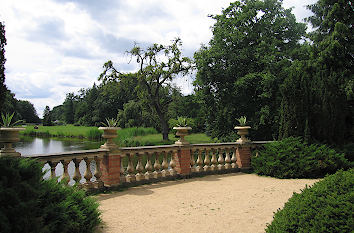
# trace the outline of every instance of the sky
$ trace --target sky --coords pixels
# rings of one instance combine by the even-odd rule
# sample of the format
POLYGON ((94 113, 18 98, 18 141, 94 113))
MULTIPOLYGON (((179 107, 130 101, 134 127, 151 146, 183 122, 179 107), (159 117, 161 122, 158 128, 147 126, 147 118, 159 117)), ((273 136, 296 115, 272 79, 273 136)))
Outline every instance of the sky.
MULTIPOLYGON (((107 60, 112 60, 117 69, 124 72, 133 72, 137 69, 136 64, 130 63, 130 57, 124 52, 130 50, 136 42, 143 47, 156 43, 169 45, 174 38, 180 37, 183 43, 183 55, 193 57, 193 53, 199 49, 202 44, 207 44, 212 37, 211 26, 216 22, 207 15, 214 14, 220 14, 222 10, 229 6, 231 0, 99 0, 0 0, 0 19, 5 25, 7 43, 5 56, 7 60, 5 64, 6 85, 14 93, 17 99, 27 100, 34 104, 39 116, 42 116, 45 106, 53 107, 62 104, 67 93, 72 92, 77 93, 80 89, 92 87, 93 83, 98 84, 98 76, 103 70, 102 66, 107 60)), ((284 8, 294 7, 293 12, 299 22, 303 22, 303 18, 307 17, 312 13, 304 7, 317 1, 315 0, 283 0, 284 8)), ((185 95, 193 92, 192 78, 180 77, 175 82, 185 95)))

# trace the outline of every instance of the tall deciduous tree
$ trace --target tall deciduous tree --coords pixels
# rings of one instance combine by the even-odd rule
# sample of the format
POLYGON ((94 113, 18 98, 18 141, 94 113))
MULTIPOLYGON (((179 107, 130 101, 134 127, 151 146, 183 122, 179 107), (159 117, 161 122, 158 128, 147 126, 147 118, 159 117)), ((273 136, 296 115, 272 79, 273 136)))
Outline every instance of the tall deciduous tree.
POLYGON ((75 117, 74 119, 75 114, 74 109, 75 96, 74 93, 68 93, 66 96, 66 98, 63 104, 64 112, 64 116, 66 123, 71 124, 73 124, 75 121, 75 117))
POLYGON ((5 54, 5 46, 7 42, 6 43, 5 30, 5 26, 2 21, 1 23, 0 21, 0 112, 2 112, 4 105, 7 89, 5 85, 5 61, 6 63, 5 54))
MULTIPOLYGON (((163 104, 163 95, 166 95, 166 89, 163 88, 178 75, 186 75, 190 70, 192 66, 191 58, 186 57, 182 57, 181 51, 182 41, 177 37, 169 46, 155 44, 149 47, 145 50, 136 45, 130 51, 131 56, 134 57, 139 65, 139 69, 135 74, 137 78, 139 91, 142 98, 147 98, 151 107, 156 113, 160 121, 162 132, 163 140, 168 140, 168 134, 169 130, 167 112, 167 107, 168 103, 163 104)), ((115 69, 112 62, 110 61, 104 64, 104 72, 101 74, 99 79, 105 82, 112 80, 116 80, 131 74, 123 73, 115 69)))
POLYGON ((297 22, 290 9, 283 9, 281 0, 242 0, 231 3, 229 7, 223 10, 222 14, 211 16, 217 21, 212 28, 213 36, 208 46, 204 46, 194 55, 198 71, 195 83, 198 97, 202 100, 204 113, 206 117, 207 129, 213 137, 225 138, 232 133, 234 127, 237 123, 236 118, 245 115, 254 129, 253 139, 271 139, 278 133, 277 112, 280 101, 280 94, 278 88, 286 75, 284 67, 289 66, 293 60, 299 55, 300 40, 305 35, 306 25, 297 22))
POLYGON ((18 100, 17 103, 16 108, 16 112, 19 116, 18 117, 28 123, 39 123, 40 121, 40 120, 34 107, 33 104, 28 101, 24 100, 18 100))
POLYGON ((43 113, 43 125, 46 126, 51 126, 53 125, 52 121, 51 112, 49 106, 46 106, 43 113))
POLYGON ((282 106, 280 120, 281 124, 280 131, 280 137, 285 137, 295 135, 322 142, 340 144, 354 140, 354 96, 353 92, 354 88, 354 63, 353 26, 354 18, 352 1, 338 0, 340 1, 320 0, 318 2, 307 7, 315 14, 306 20, 312 24, 314 31, 309 34, 312 43, 308 50, 309 56, 301 61, 296 61, 288 71, 289 75, 282 88, 283 90, 282 106))

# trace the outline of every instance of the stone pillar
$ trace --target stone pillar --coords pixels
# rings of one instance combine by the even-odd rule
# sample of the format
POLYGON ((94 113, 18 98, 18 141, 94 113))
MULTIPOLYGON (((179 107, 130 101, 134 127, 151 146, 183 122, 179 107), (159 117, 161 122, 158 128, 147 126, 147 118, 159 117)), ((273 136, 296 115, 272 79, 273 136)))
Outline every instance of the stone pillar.
POLYGON ((179 150, 174 154, 174 159, 176 163, 176 170, 178 174, 183 175, 189 175, 191 172, 190 163, 191 165, 191 155, 190 146, 186 145, 187 146, 181 146, 179 150))
POLYGON ((239 169, 250 169, 251 167, 251 145, 244 144, 239 146, 238 146, 236 150, 236 163, 239 169))
POLYGON ((190 164, 191 162, 191 158, 190 143, 183 138, 188 135, 188 131, 192 129, 191 127, 174 127, 173 129, 177 131, 176 135, 181 137, 180 138, 179 140, 175 142, 175 145, 179 145, 179 150, 172 156, 174 156, 174 160, 176 163, 176 167, 175 167, 178 174, 183 175, 189 175, 191 172, 190 164))
POLYGON ((121 158, 121 155, 118 153, 113 151, 109 151, 104 157, 100 165, 101 165, 101 170, 102 174, 101 179, 103 182, 105 186, 114 186, 119 185, 120 181, 121 158))
POLYGON ((113 138, 117 137, 117 130, 120 128, 112 127, 100 127, 99 129, 104 131, 102 137, 106 139, 107 140, 105 144, 100 147, 103 149, 107 149, 109 150, 105 156, 104 157, 100 165, 102 174, 101 179, 103 182, 105 186, 114 186, 119 185, 120 181, 121 158, 117 145, 113 142, 113 138))

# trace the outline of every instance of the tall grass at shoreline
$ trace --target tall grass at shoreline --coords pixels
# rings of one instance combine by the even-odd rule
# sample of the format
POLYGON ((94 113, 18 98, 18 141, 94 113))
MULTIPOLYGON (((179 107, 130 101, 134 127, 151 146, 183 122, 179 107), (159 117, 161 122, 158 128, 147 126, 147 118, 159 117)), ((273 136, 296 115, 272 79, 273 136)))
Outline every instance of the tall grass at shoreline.
POLYGON ((38 126, 38 129, 33 128, 36 127, 32 125, 30 126, 26 126, 26 130, 20 133, 27 136, 42 137, 67 137, 86 138, 94 140, 98 140, 101 138, 102 132, 97 127, 75 126, 71 125, 55 126, 38 126))
MULTIPOLYGON (((83 138, 91 140, 101 140, 103 131, 98 129, 97 127, 75 126, 73 125, 51 126, 38 126, 38 129, 34 129, 34 125, 26 126, 26 130, 20 133, 26 136, 39 137, 47 137, 70 138, 83 138)), ((117 130, 118 137, 113 140, 117 145, 122 147, 141 146, 146 146, 161 145, 172 144, 179 139, 173 134, 169 134, 169 141, 162 140, 162 135, 155 129, 153 128, 135 127, 117 130)), ((204 134, 200 133, 198 134, 193 134, 186 136, 186 140, 192 143, 202 143, 213 142, 211 138, 204 134)))

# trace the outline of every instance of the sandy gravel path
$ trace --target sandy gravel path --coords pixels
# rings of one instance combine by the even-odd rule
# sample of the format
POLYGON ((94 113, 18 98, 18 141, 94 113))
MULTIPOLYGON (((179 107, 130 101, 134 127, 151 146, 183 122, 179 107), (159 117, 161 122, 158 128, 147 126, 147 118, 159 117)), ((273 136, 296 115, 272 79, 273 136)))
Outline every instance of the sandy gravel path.
POLYGON ((100 209, 103 213, 102 218, 104 223, 99 232, 145 233, 150 232, 234 232, 251 233, 264 232, 267 223, 272 221, 273 213, 279 208, 283 207, 284 203, 291 197, 293 192, 299 192, 306 184, 311 185, 319 180, 302 179, 284 180, 267 177, 261 177, 254 174, 234 173, 236 174, 213 175, 185 180, 170 181, 130 188, 126 191, 109 194, 102 194, 97 197, 100 204, 100 209))

